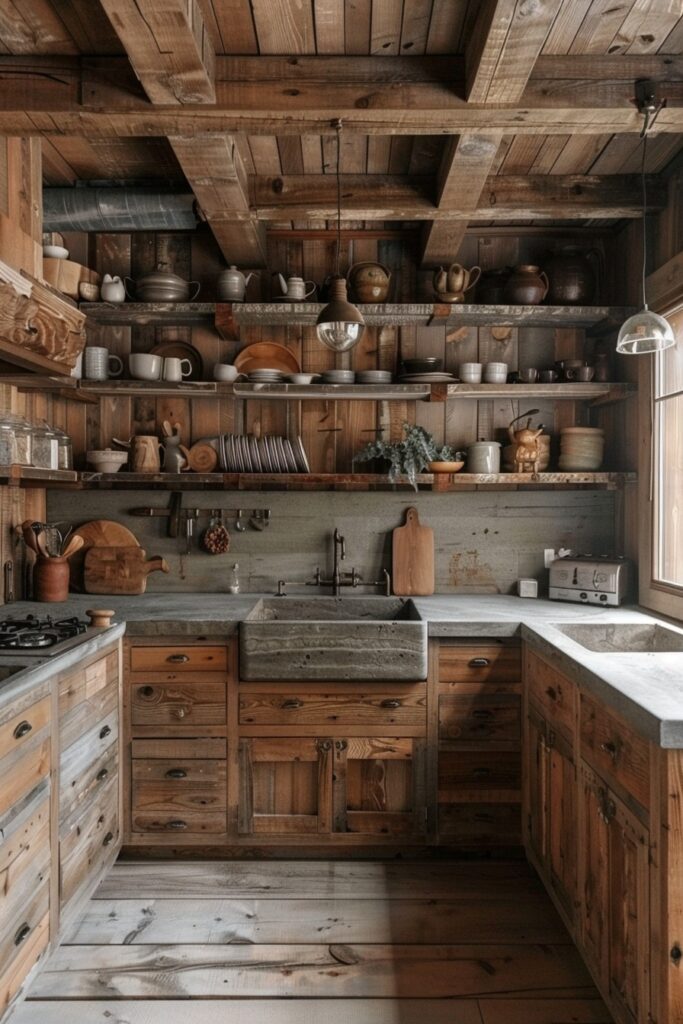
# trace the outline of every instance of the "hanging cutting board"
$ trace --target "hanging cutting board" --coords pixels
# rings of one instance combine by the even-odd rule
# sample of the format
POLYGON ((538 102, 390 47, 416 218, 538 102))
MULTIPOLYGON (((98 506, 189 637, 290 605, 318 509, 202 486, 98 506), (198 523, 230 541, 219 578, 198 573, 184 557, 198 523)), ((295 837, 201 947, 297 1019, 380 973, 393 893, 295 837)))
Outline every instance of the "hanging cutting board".
POLYGON ((145 551, 140 547, 130 546, 128 547, 92 547, 88 552, 85 559, 84 582, 86 592, 92 594, 138 595, 145 593, 148 573, 158 570, 168 573, 169 567, 165 560, 159 556, 147 560, 145 551))
POLYGON ((75 592, 83 592, 84 588, 83 578, 85 558, 89 549, 93 547, 139 547, 139 542, 134 534, 119 522, 107 520, 95 520, 84 523, 73 532, 72 536, 82 536, 85 545, 70 560, 70 589, 75 592))
POLYGON ((420 524, 417 508, 411 507, 406 510, 406 521, 404 525, 393 530, 392 556, 393 568, 393 590, 396 595, 407 596, 421 596, 434 594, 435 585, 434 560, 434 535, 433 530, 420 524))

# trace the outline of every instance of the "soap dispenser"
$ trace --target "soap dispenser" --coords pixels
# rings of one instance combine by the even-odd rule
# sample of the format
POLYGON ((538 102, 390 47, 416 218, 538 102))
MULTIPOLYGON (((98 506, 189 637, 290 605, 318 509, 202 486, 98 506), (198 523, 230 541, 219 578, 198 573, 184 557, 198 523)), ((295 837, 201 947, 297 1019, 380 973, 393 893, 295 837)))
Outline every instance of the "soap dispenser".
POLYGON ((237 594, 240 592, 239 569, 239 563, 234 563, 230 572, 228 588, 229 593, 233 594, 237 594))

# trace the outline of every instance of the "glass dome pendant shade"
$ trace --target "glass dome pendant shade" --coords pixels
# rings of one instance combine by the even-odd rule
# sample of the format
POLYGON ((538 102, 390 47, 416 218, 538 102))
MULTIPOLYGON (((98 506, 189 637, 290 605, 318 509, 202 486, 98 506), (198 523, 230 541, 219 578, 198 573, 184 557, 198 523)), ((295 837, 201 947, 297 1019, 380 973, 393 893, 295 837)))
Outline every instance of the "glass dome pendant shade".
POLYGON ((317 334, 320 341, 334 351, 343 352, 353 348, 360 340, 364 330, 364 319, 356 306, 348 302, 346 282, 342 276, 334 276, 330 282, 330 300, 318 316, 316 324, 317 334))
POLYGON ((624 354, 645 354, 664 350, 675 345, 676 340, 672 327, 665 318, 649 310, 646 303, 643 309, 625 321, 619 332, 616 347, 617 352, 624 354))

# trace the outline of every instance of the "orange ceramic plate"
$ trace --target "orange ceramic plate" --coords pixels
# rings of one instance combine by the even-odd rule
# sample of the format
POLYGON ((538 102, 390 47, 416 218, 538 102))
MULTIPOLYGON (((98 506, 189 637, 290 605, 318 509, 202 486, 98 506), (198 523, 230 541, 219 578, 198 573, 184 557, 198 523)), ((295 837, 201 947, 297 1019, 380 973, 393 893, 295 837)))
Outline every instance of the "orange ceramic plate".
POLYGON ((284 346, 270 341, 250 344, 240 351, 234 360, 234 364, 240 373, 249 373, 255 370, 264 369, 275 369, 287 374, 301 372, 301 366, 295 354, 284 346))

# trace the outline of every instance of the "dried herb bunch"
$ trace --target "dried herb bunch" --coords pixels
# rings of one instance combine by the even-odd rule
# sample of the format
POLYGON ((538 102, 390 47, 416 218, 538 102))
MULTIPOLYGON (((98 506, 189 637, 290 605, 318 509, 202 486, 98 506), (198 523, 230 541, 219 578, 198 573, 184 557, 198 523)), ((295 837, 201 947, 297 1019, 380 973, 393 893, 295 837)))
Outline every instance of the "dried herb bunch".
POLYGON ((390 442, 379 439, 370 443, 354 456, 354 462, 366 462, 379 458, 390 463, 388 474, 390 481, 395 482, 401 477, 406 477, 416 491, 417 489, 417 475, 424 471, 430 462, 453 460, 456 454, 450 445, 438 445, 431 434, 422 427, 403 423, 404 438, 400 441, 390 442))

